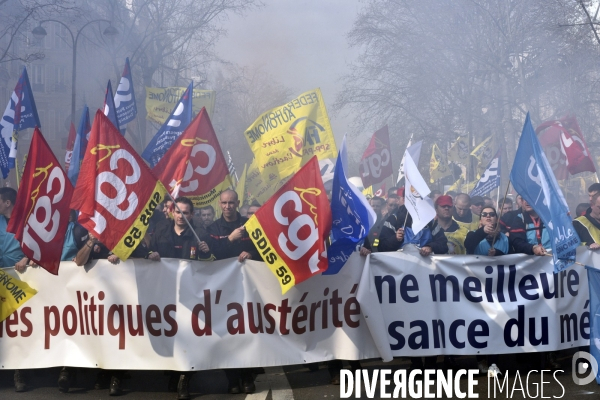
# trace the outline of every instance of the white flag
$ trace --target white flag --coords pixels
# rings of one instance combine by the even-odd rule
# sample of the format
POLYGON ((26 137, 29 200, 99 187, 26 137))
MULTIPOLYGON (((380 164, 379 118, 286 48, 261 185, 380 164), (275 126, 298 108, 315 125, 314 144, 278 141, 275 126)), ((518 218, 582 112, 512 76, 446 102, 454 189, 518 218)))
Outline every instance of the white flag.
POLYGON ((405 205, 412 218, 412 229, 415 235, 421 231, 436 215, 435 208, 433 202, 428 196, 431 191, 426 182, 418 170, 417 163, 420 157, 420 153, 422 140, 414 145, 407 148, 404 155, 405 194, 405 205))
MULTIPOLYGON (((397 180, 396 184, 400 183, 401 180, 404 176, 404 166, 405 158, 403 155, 399 169, 397 180)), ((407 145, 407 150, 410 146, 411 148, 413 136, 412 134, 407 145)), ((418 158, 416 161, 413 157, 413 162, 414 160, 418 166, 418 158)), ((419 155, 420 153, 420 147, 419 149, 419 155)))

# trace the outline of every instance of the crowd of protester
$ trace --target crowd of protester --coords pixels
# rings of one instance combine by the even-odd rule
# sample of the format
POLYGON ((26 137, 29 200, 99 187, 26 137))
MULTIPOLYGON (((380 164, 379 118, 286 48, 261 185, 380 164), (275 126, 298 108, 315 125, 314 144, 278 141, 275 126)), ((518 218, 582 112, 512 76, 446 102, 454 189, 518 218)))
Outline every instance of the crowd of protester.
MULTIPOLYGON (((433 191, 430 195, 435 205, 436 217, 426 227, 416 234, 412 231, 412 219, 404 204, 404 189, 390 188, 386 198, 372 197, 369 202, 378 217, 359 252, 364 256, 374 252, 397 251, 407 244, 415 244, 424 258, 436 254, 470 254, 492 256, 521 253, 543 257, 551 246, 547 229, 532 207, 517 194, 514 202, 511 197, 499 198, 496 205, 491 198, 458 193, 433 191)), ((153 215, 145 238, 130 257, 158 261, 162 258, 174 258, 206 261, 235 258, 242 262, 249 259, 262 260, 243 225, 262 206, 256 202, 240 207, 237 193, 231 189, 221 193, 219 201, 221 216, 215 220, 215 211, 212 205, 195 210, 193 202, 185 197, 166 200, 153 215)), ((62 259, 82 266, 95 259, 105 259, 114 264, 119 264, 119 258, 76 222, 76 212, 72 211, 63 251, 62 259)), ((6 230, 17 196, 15 189, 5 187, 0 189, 0 267, 13 267, 20 272, 35 264, 24 255, 17 240, 6 230)), ((594 250, 600 248, 600 182, 589 187, 589 202, 577 206, 574 226, 583 244, 594 250)), ((227 369, 228 393, 253 393, 255 389, 253 370, 248 369, 227 369)), ((95 389, 108 387, 110 395, 122 394, 121 382, 127 374, 122 369, 98 372, 95 389)), ((168 390, 177 391, 180 400, 189 399, 189 383, 193 373, 169 371, 168 390)), ((74 378, 74 368, 65 367, 60 370, 58 382, 59 391, 68 392, 74 378)), ((437 360, 436 356, 423 358, 411 357, 411 368, 435 368, 437 360)), ((18 393, 27 390, 26 373, 18 369, 14 375, 15 389, 18 393)), ((342 364, 338 359, 328 363, 332 384, 339 384, 339 374, 342 364)), ((477 356, 478 366, 482 373, 487 373, 489 363, 497 363, 498 356, 477 356)), ((545 353, 540 361, 551 368, 559 368, 553 353, 545 353)), ((455 363, 453 357, 447 356, 444 361, 452 367, 455 363)), ((360 362, 351 362, 351 369, 360 368, 360 362)))

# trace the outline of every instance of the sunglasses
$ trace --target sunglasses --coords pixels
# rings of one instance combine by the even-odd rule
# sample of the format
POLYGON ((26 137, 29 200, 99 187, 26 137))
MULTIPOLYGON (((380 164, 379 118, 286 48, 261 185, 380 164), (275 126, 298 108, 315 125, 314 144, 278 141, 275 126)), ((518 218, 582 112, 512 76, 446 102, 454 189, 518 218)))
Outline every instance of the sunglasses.
POLYGON ((482 212, 481 215, 482 218, 487 217, 496 217, 497 215, 497 213, 495 212, 482 212))

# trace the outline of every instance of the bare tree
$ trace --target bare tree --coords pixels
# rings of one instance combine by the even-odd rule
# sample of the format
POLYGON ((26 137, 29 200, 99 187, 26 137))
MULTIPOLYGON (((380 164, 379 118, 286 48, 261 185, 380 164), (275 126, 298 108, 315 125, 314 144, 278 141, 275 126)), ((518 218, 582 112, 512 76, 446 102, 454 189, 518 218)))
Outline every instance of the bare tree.
POLYGON ((27 63, 44 57, 43 52, 37 51, 31 51, 32 49, 27 47, 27 29, 30 21, 42 18, 48 18, 61 12, 70 11, 74 10, 74 2, 71 0, 0 0, 0 19, 2 23, 0 26, 0 63, 6 63, 12 61, 21 61, 27 63))
POLYGON ((240 140, 245 141, 243 133, 255 120, 261 114, 270 109, 283 104, 292 99, 295 93, 290 89, 279 82, 260 67, 226 65, 215 72, 211 84, 217 92, 215 111, 212 121, 221 145, 224 151, 230 150, 236 168, 243 168, 244 163, 250 163, 252 154, 245 143, 240 143, 240 140))
POLYGON ((400 0, 374 0, 369 2, 360 14, 349 36, 350 44, 361 47, 362 54, 351 73, 345 77, 346 87, 338 99, 336 108, 352 110, 357 117, 357 124, 374 128, 387 122, 398 143, 406 143, 411 133, 428 141, 451 142, 460 134, 467 134, 476 144, 489 135, 495 135, 509 159, 513 157, 525 114, 530 112, 535 123, 566 111, 576 111, 589 132, 597 132, 598 124, 587 117, 595 112, 597 52, 593 45, 594 36, 579 23, 585 22, 579 3, 560 0, 457 0, 450 2, 427 0, 408 2, 400 0))

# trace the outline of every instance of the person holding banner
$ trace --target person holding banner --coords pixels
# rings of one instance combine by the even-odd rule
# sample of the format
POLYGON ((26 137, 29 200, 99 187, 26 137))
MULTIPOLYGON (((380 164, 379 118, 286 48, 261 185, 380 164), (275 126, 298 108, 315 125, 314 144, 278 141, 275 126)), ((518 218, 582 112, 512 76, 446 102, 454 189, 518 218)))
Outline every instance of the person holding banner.
MULTIPOLYGON (((222 212, 222 216, 210 225, 206 231, 209 235, 208 244, 212 252, 218 260, 236 257, 240 263, 248 259, 261 260, 261 257, 245 229, 244 225, 249 219, 245 217, 242 217, 238 211, 239 201, 237 193, 233 190, 227 189, 220 194, 220 205, 222 212)), ((237 394, 243 391, 248 394, 252 393, 256 390, 252 373, 250 369, 226 369, 225 371, 229 384, 229 394, 237 394), (243 385, 240 388, 240 379, 243 385)))
POLYGON ((13 267, 19 272, 24 272, 29 261, 22 252, 20 244, 15 238, 14 234, 7 232, 7 228, 17 197, 17 191, 9 187, 2 187, 0 190, 0 247, 0 268, 9 267, 13 267))
POLYGON ((573 221, 573 225, 583 245, 587 245, 591 251, 600 249, 600 192, 597 192, 592 195, 590 206, 583 216, 579 216, 573 221))
POLYGON ((476 231, 472 231, 467 234, 464 244, 468 254, 491 256, 498 256, 514 253, 512 246, 511 241, 505 234, 499 230, 498 223, 498 216, 495 207, 484 207, 480 216, 480 227, 476 231))
POLYGON ((385 202, 383 198, 375 196, 376 197, 371 198, 370 203, 372 208, 376 214, 376 221, 369 231, 363 245, 360 249, 360 255, 365 256, 374 252, 378 252, 379 240, 379 236, 384 224, 386 219, 382 214, 382 211, 385 207, 385 202))
POLYGON ((415 244, 420 247, 420 254, 425 257, 433 253, 438 254, 448 254, 448 241, 444 233, 443 229, 436 229, 434 234, 434 221, 429 222, 426 227, 415 235, 412 230, 412 219, 405 206, 401 206, 387 218, 381 231, 379 245, 379 251, 397 251, 404 245, 410 243, 415 244))
POLYGON ((466 250, 464 244, 468 231, 464 226, 460 226, 452 217, 453 202, 452 197, 445 195, 441 195, 435 200, 436 218, 436 225, 433 229, 442 229, 448 241, 448 254, 466 254, 466 250))
POLYGON ((515 253, 525 253, 525 254, 542 256, 546 254, 546 248, 551 248, 551 241, 550 236, 542 220, 527 201, 521 198, 521 209, 506 214, 501 218, 500 223, 503 232, 511 238, 513 247, 515 253))
POLYGON ((161 257, 168 258, 211 260, 215 258, 210 255, 209 247, 204 240, 208 238, 204 228, 195 227, 192 217, 194 209, 192 201, 186 197, 178 197, 175 201, 176 206, 173 213, 174 219, 168 219, 160 224, 153 235, 150 244, 147 258, 154 261, 159 261, 161 257), (197 238, 197 236, 201 241, 199 244, 197 238), (192 227, 196 232, 192 232, 192 227))

